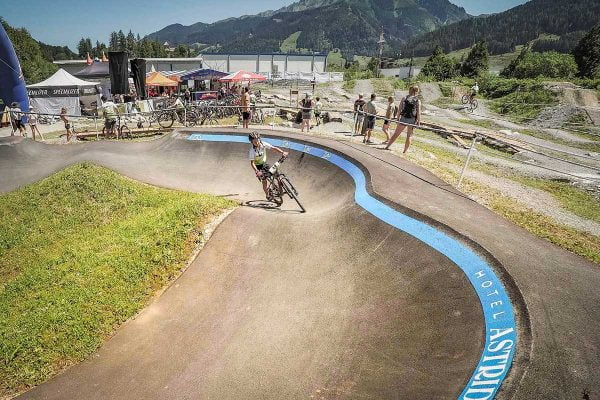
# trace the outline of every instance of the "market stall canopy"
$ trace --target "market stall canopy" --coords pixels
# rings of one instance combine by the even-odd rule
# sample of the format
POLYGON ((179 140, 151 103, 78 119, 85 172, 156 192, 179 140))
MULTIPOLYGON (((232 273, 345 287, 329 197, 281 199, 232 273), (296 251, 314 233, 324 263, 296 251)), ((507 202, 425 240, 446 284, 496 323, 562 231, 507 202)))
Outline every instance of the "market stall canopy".
POLYGON ((86 81, 78 78, 72 75, 63 69, 60 69, 50 77, 43 81, 35 84, 28 85, 27 87, 30 88, 55 87, 71 87, 75 86, 77 87, 94 86, 98 83, 86 81))
POLYGON ((226 77, 229 74, 211 69, 195 69, 197 70, 186 71, 186 73, 180 76, 181 80, 214 80, 226 77))
POLYGON ((220 82, 243 82, 262 81, 266 80, 266 77, 262 75, 241 70, 236 72, 219 79, 220 82))
POLYGON ((146 86, 178 86, 178 82, 175 81, 166 77, 159 72, 154 72, 149 74, 146 80, 146 86))
POLYGON ((109 67, 109 63, 101 62, 95 62, 87 66, 83 69, 74 74, 77 77, 85 79, 91 79, 106 78, 110 77, 109 67))
POLYGON ((28 85, 27 89, 31 104, 39 113, 52 114, 58 114, 63 106, 66 108, 69 115, 81 115, 80 101, 84 98, 90 102, 98 100, 99 88, 99 84, 80 79, 70 74, 63 69, 59 69, 54 75, 43 81, 32 85, 28 85))

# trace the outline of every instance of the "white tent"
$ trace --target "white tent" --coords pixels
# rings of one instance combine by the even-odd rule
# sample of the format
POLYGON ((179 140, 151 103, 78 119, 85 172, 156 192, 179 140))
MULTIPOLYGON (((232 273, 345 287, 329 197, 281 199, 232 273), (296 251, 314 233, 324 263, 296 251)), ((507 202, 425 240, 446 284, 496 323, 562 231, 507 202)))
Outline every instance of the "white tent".
POLYGON ((59 114, 62 107, 67 108, 68 115, 81 115, 80 101, 85 102, 89 105, 93 102, 98 102, 99 87, 98 83, 85 81, 75 77, 67 72, 63 69, 59 69, 56 73, 47 79, 41 82, 27 86, 31 106, 35 108, 36 112, 48 114, 59 114))

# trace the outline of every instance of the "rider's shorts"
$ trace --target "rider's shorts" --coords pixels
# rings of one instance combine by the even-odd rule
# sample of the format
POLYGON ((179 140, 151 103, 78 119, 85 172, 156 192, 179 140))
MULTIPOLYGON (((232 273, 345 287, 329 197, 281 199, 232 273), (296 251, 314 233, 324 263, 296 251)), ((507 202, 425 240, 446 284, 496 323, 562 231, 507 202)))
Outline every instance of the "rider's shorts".
POLYGON ((106 129, 111 129, 115 126, 116 122, 116 120, 105 120, 105 125, 106 129))
POLYGON ((256 165, 257 169, 258 170, 263 172, 263 174, 261 178, 259 179, 264 180, 270 173, 269 171, 270 165, 266 163, 261 165, 256 165))

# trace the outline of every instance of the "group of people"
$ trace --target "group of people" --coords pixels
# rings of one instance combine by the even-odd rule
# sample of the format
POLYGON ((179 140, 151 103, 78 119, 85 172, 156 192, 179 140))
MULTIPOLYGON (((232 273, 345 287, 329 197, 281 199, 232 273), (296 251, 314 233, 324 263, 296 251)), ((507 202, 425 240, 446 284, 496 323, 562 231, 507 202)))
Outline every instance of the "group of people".
POLYGON ((23 119, 25 118, 29 126, 34 140, 36 140, 36 134, 42 136, 37 125, 39 117, 35 110, 32 106, 27 114, 23 112, 18 102, 12 102, 9 106, 5 107, 4 114, 11 127, 11 136, 14 136, 17 131, 23 136, 27 137, 27 130, 23 119))
MULTIPOLYGON (((421 103, 418 96, 419 92, 419 86, 412 86, 409 90, 408 95, 404 97, 397 106, 393 97, 388 97, 387 104, 382 130, 387 139, 381 144, 385 144, 385 149, 389 150, 392 145, 406 128, 407 134, 403 153, 406 153, 411 145, 414 129, 420 125, 421 117, 421 103), (392 121, 396 121, 397 125, 395 130, 392 135, 389 130, 392 121)), ((370 144, 375 144, 371 139, 372 133, 375 127, 376 119, 379 118, 376 104, 375 106, 376 95, 371 93, 370 100, 366 102, 363 94, 359 94, 358 98, 354 103, 354 133, 364 136, 363 143, 370 144)))

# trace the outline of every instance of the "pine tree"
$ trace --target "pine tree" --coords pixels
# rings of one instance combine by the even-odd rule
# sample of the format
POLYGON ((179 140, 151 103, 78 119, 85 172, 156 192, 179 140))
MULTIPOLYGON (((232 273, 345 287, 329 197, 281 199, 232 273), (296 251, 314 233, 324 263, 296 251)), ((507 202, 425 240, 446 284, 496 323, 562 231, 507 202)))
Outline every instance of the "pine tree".
POLYGON ((487 44, 485 41, 480 41, 472 48, 463 64, 461 68, 461 75, 468 77, 476 77, 489 70, 489 54, 487 44))
POLYGON ((86 40, 83 38, 81 38, 77 46, 78 54, 79 57, 82 58, 86 57, 86 46, 87 48, 86 40))
POLYGON ((573 51, 573 55, 579 68, 579 75, 583 77, 600 78, 600 25, 591 30, 585 37, 583 37, 573 51))
POLYGON ((126 50, 127 46, 126 36, 125 35, 122 30, 119 30, 118 34, 117 32, 118 42, 118 51, 122 51, 126 50))
POLYGON ((119 38, 117 32, 113 31, 114 32, 111 32, 109 40, 109 47, 110 51, 117 51, 119 48, 119 38))
POLYGON ((445 55, 441 47, 437 46, 434 50, 432 55, 426 62, 419 74, 440 81, 451 79, 457 75, 457 68, 455 62, 449 57, 445 55))
POLYGON ((132 32, 131 30, 130 30, 126 38, 126 49, 132 56, 135 52, 136 40, 135 36, 132 32))

